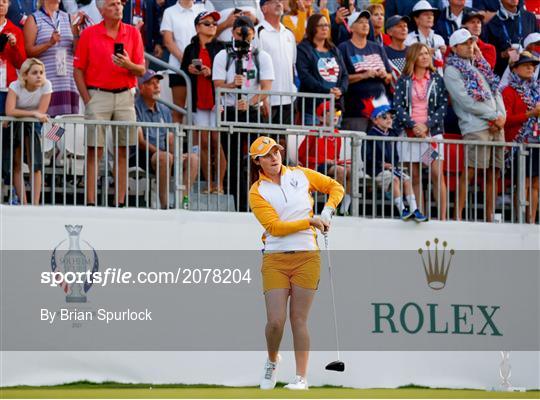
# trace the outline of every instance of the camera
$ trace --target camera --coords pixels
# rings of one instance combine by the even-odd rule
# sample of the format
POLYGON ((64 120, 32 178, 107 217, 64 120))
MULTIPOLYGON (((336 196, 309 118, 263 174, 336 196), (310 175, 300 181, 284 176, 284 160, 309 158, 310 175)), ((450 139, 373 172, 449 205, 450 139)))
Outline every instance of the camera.
POLYGON ((250 43, 248 40, 249 30, 248 26, 242 26, 240 29, 240 34, 241 40, 237 40, 233 39, 230 43, 226 44, 226 48, 228 53, 234 57, 235 59, 240 60, 248 55, 250 50, 250 43))

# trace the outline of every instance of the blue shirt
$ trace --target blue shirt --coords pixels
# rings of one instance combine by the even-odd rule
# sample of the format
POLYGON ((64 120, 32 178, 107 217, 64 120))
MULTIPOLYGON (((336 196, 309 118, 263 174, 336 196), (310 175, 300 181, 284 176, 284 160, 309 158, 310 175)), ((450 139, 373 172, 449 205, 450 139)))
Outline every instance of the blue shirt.
MULTIPOLYGON (((165 106, 159 103, 155 103, 155 109, 150 109, 143 100, 140 95, 136 97, 135 106, 137 117, 137 121, 141 122, 172 123, 172 115, 170 110, 165 106)), ((169 130, 169 128, 161 128, 153 127, 151 128, 143 128, 143 136, 148 143, 157 147, 157 141, 159 136, 159 150, 167 150, 166 142, 169 130)))
MULTIPOLYGON (((349 75, 363 72, 370 70, 382 69, 389 73, 392 71, 386 54, 382 47, 375 43, 368 41, 364 48, 358 48, 350 41, 340 43, 339 48, 342 54, 349 75)), ((386 92, 385 80, 380 78, 368 78, 349 85, 348 90, 345 94, 346 107, 344 116, 354 118, 366 117, 362 113, 364 106, 362 100, 372 97, 376 98, 386 92)))
POLYGON ((320 80, 324 87, 329 90, 330 89, 336 87, 338 80, 340 68, 339 64, 336 58, 332 52, 328 51, 322 52, 315 50, 318 58, 317 63, 317 68, 320 76, 320 80))

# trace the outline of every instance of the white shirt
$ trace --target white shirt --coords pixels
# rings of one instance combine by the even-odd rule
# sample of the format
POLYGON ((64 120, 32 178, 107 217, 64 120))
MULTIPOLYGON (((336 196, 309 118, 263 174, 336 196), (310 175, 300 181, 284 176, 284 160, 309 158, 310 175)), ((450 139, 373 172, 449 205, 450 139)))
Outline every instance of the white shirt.
MULTIPOLYGON (((256 27, 257 37, 256 36, 255 46, 269 54, 272 60, 275 78, 272 84, 272 90, 282 92, 296 92, 297 90, 294 84, 294 66, 296 62, 296 41, 293 33, 280 23, 280 31, 277 30, 264 19, 260 25, 256 27)), ((291 104, 293 99, 289 96, 271 96, 271 105, 291 104)))
MULTIPOLYGON (((235 72, 235 63, 233 59, 229 67, 226 71, 227 55, 227 50, 221 50, 216 56, 213 63, 213 67, 212 80, 222 80, 226 83, 230 83, 234 82, 235 72)), ((253 57, 250 56, 248 60, 243 59, 243 67, 246 71, 244 74, 247 78, 242 87, 242 89, 251 90, 260 90, 260 83, 257 83, 257 69, 253 57)), ((275 79, 272 61, 269 54, 264 51, 260 50, 258 55, 260 71, 259 70, 260 77, 259 81, 266 80, 273 80, 275 79)), ((225 101, 225 106, 235 106, 235 94, 231 94, 226 96, 225 101)), ((246 96, 248 101, 254 94, 246 96)))
POLYGON ((100 23, 103 19, 103 18, 98 8, 97 8, 95 0, 92 0, 91 3, 80 8, 80 11, 84 12, 89 18, 89 24, 87 25, 92 25, 100 23))
POLYGON ((12 82, 9 86, 10 89, 14 91, 17 96, 16 101, 16 108, 23 110, 37 110, 40 100, 43 95, 52 93, 52 85, 49 80, 45 80, 44 85, 34 91, 30 92, 26 88, 22 86, 19 80, 17 80, 12 82))
POLYGON ((423 43, 434 49, 438 49, 442 46, 445 46, 445 42, 443 38, 439 35, 434 33, 433 28, 427 38, 420 32, 413 31, 409 33, 405 41, 405 45, 409 46, 413 44, 418 42, 423 43))
POLYGON ((450 8, 445 8, 446 16, 448 20, 453 21, 457 24, 458 28, 461 28, 462 26, 463 12, 463 9, 458 16, 455 16, 450 10, 450 8))
MULTIPOLYGON (((172 32, 174 40, 179 50, 183 52, 193 37, 197 33, 194 24, 194 20, 199 13, 206 10, 211 11, 215 10, 212 4, 208 1, 205 3, 196 3, 190 8, 182 8, 178 2, 164 11, 163 17, 160 29, 161 32, 167 31, 172 32)), ((170 53, 169 62, 173 67, 180 68, 181 61, 171 54, 170 53)))

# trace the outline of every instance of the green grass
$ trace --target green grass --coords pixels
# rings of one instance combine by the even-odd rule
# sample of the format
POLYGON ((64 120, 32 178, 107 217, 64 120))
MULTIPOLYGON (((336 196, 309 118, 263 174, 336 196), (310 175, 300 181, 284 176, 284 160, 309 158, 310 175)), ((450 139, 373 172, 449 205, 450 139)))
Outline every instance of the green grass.
POLYGON ((408 398, 436 398, 440 399, 463 398, 480 399, 487 398, 517 398, 540 399, 540 390, 535 390, 522 393, 507 393, 476 390, 433 389, 414 385, 409 385, 395 389, 357 389, 331 386, 313 387, 308 391, 302 392, 293 392, 282 388, 285 383, 278 383, 278 387, 271 391, 262 391, 255 387, 229 387, 210 385, 192 385, 170 384, 159 385, 141 384, 125 384, 113 382, 96 383, 85 381, 55 386, 42 386, 38 387, 22 386, 0 388, 0 399, 15 399, 19 398, 32 399, 62 399, 67 398, 84 399, 115 398, 134 399, 214 398, 235 399, 256 398, 288 398, 292 399, 317 398, 387 398, 391 399, 408 398))

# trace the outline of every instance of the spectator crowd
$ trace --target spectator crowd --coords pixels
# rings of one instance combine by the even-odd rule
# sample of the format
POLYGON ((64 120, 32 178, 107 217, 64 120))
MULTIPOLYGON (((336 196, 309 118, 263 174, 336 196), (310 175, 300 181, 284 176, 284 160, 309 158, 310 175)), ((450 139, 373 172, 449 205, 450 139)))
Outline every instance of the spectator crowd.
MULTIPOLYGON (((191 183, 199 170, 208 183, 207 193, 224 194, 227 165, 231 187, 239 180, 250 179, 233 163, 247 156, 247 141, 240 134, 230 141, 220 140, 219 134, 211 131, 219 112, 225 120, 266 122, 289 125, 295 121, 311 127, 326 122, 317 111, 323 99, 307 98, 297 105, 293 95, 264 95, 252 91, 301 92, 334 95, 342 129, 422 139, 443 138, 445 134, 460 134, 465 139, 492 142, 538 143, 540 108, 540 0, 251 0, 169 0, 0 0, 0 114, 18 117, 33 116, 44 122, 49 117, 78 114, 82 105, 86 119, 157 122, 182 122, 182 113, 154 101, 160 94, 161 74, 154 72, 144 58, 145 51, 184 71, 191 81, 191 99, 195 125, 207 127, 194 136, 195 152, 191 148, 182 162, 192 175, 184 177, 191 183), (215 88, 250 90, 248 95, 226 94, 223 104, 215 104, 215 88), (373 114, 373 99, 390 104, 381 115, 373 114)), ((114 173, 118 178, 115 203, 122 206, 126 196, 126 166, 135 160, 162 174, 162 182, 168 181, 173 165, 171 134, 165 129, 153 128, 149 134, 127 127, 113 131, 118 148, 114 173), (139 153, 132 151, 138 142, 139 153)), ((411 167, 407 176, 404 196, 414 201, 414 209, 424 212, 420 190, 422 170, 429 166, 434 195, 439 206, 439 219, 446 219, 447 190, 440 162, 445 153, 441 144, 419 142, 398 145, 389 163, 397 166, 398 159, 411 167)), ((504 148, 485 151, 471 148, 467 155, 471 172, 461 175, 454 217, 461 220, 467 186, 476 169, 486 170, 485 184, 487 220, 492 218, 497 180, 509 161, 504 148)), ((86 168, 87 204, 96 205, 96 166, 103 155, 105 132, 101 125, 88 131, 86 168)), ((531 151, 528 156, 527 187, 533 200, 526 218, 535 222, 538 196, 538 152, 531 151)), ((187 86, 183 75, 171 73, 168 78, 173 101, 177 107, 186 108, 187 86)), ((39 161, 39 151, 21 155, 20 143, 7 143, 3 134, 3 149, 13 149, 14 158, 39 161)), ((370 157, 369 162, 385 189, 394 176, 370 157)), ((38 143, 36 131, 16 125, 25 141, 38 143)), ((368 145, 366 152, 386 153, 387 149, 368 145)), ((159 187, 162 206, 166 207, 166 187, 159 187)), ((27 201, 22 185, 15 185, 20 199, 27 201)), ((15 161, 13 175, 20 177, 20 163, 15 161)), ((401 203, 395 205, 404 216, 405 206, 401 203)), ((343 171, 332 165, 324 171, 343 171)), ((39 202, 39 192, 31 201, 39 202)), ((39 167, 34 173, 39 181, 39 167)))

